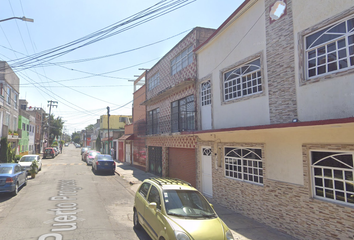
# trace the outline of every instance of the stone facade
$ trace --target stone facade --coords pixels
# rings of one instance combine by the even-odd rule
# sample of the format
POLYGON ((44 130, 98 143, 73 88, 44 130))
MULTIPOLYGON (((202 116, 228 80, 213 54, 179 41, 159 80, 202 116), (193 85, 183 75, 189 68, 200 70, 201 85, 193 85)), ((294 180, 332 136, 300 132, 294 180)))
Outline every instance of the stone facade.
POLYGON ((292 119, 297 118, 296 87, 295 74, 294 41, 294 36, 292 8, 292 0, 287 0, 286 14, 276 21, 271 21, 268 9, 270 9, 275 2, 274 0, 266 0, 265 3, 266 15, 266 47, 269 97, 269 102, 270 120, 271 124, 282 123, 287 123, 292 121, 292 119))

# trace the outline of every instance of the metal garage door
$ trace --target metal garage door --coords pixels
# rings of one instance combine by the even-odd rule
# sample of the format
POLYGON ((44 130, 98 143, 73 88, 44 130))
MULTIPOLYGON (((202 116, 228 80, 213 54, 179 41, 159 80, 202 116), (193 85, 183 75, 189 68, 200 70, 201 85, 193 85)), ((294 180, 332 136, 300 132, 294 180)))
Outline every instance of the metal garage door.
POLYGON ((196 187, 196 156, 195 151, 194 149, 176 148, 169 148, 169 177, 178 178, 186 181, 190 183, 195 187, 196 187))

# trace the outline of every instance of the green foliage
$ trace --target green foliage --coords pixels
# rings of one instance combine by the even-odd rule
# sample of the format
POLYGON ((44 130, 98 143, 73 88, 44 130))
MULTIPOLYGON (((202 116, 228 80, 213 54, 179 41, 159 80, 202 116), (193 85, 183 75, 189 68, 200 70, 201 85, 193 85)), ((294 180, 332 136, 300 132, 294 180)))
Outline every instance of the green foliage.
POLYGON ((99 134, 96 140, 96 150, 99 151, 101 150, 101 139, 99 134))
POLYGON ((7 146, 8 148, 8 142, 6 137, 2 137, 4 138, 1 138, 0 145, 1 143, 0 152, 0 162, 5 163, 7 162, 8 156, 7 146))
POLYGON ((78 133, 73 133, 72 136, 72 140, 76 143, 80 143, 80 134, 78 133))
POLYGON ((16 152, 14 147, 12 150, 11 146, 11 143, 8 143, 7 148, 7 163, 13 163, 15 158, 16 152))
POLYGON ((20 160, 21 156, 22 155, 15 155, 14 160, 16 162, 18 162, 20 160))
POLYGON ((86 129, 87 130, 93 130, 94 129, 94 125, 92 124, 91 124, 87 126, 86 129))
POLYGON ((57 147, 58 146, 58 142, 56 141, 54 141, 51 145, 51 147, 57 147))
POLYGON ((36 160, 34 161, 33 161, 30 167, 29 173, 32 175, 33 174, 37 174, 38 170, 38 164, 36 160))
MULTIPOLYGON (((61 118, 62 117, 56 117, 58 118, 54 119, 54 115, 52 113, 49 117, 50 131, 49 129, 50 143, 57 137, 62 135, 62 131, 64 124, 64 123, 61 118)), ((52 144, 48 144, 50 145, 52 144)))

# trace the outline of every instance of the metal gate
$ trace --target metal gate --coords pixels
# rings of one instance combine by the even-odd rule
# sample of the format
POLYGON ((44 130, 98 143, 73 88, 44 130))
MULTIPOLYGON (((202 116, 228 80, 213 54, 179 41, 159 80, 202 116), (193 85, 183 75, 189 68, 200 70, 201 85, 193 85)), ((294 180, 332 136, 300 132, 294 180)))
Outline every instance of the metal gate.
POLYGON ((158 176, 162 176, 162 147, 148 147, 148 156, 149 168, 149 172, 154 174, 158 176))

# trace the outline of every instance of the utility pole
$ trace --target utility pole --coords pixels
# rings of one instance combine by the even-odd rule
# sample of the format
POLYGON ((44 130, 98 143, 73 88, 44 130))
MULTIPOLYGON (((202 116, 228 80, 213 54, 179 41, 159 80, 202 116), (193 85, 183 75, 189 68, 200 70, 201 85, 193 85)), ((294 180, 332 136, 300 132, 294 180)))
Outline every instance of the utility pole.
POLYGON ((110 108, 111 107, 107 106, 107 110, 108 122, 108 152, 110 155, 110 150, 111 150, 109 138, 110 137, 109 132, 109 122, 110 112, 110 108))
POLYGON ((49 145, 50 137, 49 132, 50 134, 50 122, 51 108, 53 107, 57 107, 58 105, 57 106, 58 102, 56 101, 49 100, 51 101, 46 101, 48 102, 49 112, 47 123, 48 124, 48 128, 47 133, 48 143, 47 148, 49 145))

